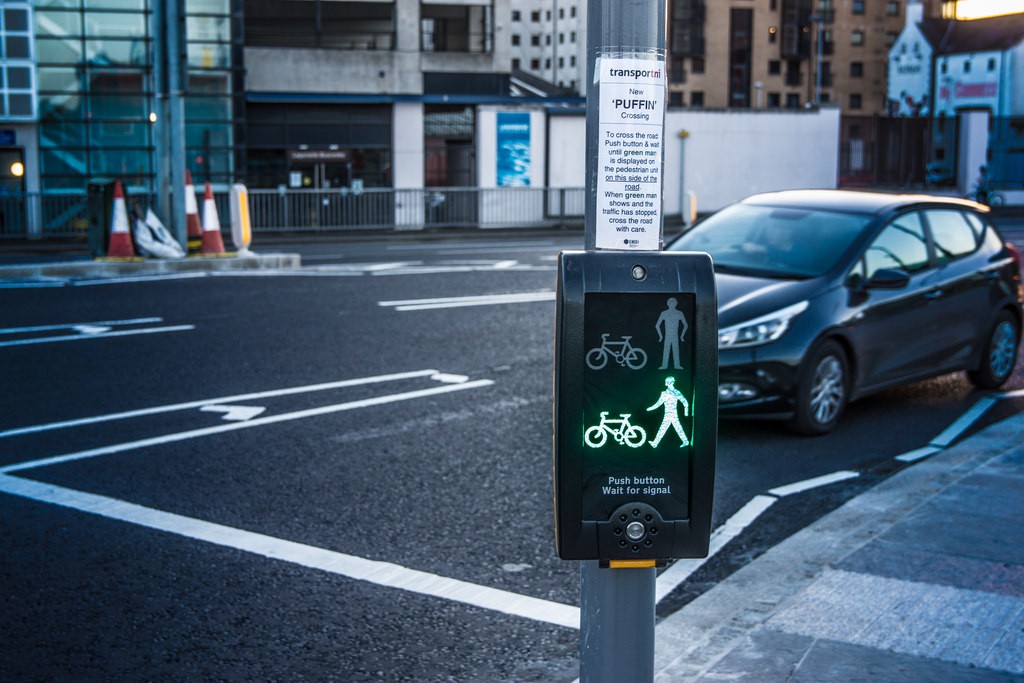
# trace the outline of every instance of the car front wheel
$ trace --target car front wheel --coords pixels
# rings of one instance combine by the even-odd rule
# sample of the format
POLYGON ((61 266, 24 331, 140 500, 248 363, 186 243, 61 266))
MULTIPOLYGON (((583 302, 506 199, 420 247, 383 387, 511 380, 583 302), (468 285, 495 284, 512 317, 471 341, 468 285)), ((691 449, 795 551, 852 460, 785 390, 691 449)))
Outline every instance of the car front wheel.
POLYGON ((978 369, 968 372, 968 377, 973 384, 982 389, 995 389, 1002 385, 1011 375, 1016 364, 1019 342, 1016 322, 1011 313, 1005 311, 1000 314, 990 332, 983 349, 983 355, 978 369))
POLYGON ((835 340, 826 340, 815 347, 805 359, 801 372, 801 378, 798 390, 795 415, 791 426, 798 432, 804 434, 824 434, 829 432, 836 426, 848 400, 849 388, 849 374, 847 357, 842 347, 835 340))

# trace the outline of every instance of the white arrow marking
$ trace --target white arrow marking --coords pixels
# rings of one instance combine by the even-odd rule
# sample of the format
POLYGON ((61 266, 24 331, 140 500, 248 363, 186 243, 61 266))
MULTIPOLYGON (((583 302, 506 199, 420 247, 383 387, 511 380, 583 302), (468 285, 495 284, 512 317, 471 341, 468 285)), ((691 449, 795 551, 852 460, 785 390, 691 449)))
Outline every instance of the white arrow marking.
POLYGON ((80 325, 72 326, 72 329, 82 334, 89 335, 96 335, 105 333, 110 331, 112 328, 108 326, 80 325))
POLYGON ((225 414, 221 418, 226 421, 248 421, 266 411, 266 408, 257 406, 242 406, 220 405, 205 405, 200 408, 201 411, 208 412, 221 412, 225 414))

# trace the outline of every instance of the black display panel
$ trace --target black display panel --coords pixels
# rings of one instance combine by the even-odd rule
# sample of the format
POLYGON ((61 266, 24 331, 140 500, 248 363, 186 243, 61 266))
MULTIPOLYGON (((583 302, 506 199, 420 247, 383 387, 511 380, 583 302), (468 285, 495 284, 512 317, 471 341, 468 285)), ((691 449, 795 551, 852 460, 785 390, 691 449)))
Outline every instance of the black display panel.
POLYGON ((584 306, 584 388, 580 432, 583 443, 582 520, 605 521, 623 504, 633 501, 645 502, 656 508, 664 519, 689 519, 689 464, 694 406, 692 341, 696 335, 693 293, 653 294, 587 293, 584 306))

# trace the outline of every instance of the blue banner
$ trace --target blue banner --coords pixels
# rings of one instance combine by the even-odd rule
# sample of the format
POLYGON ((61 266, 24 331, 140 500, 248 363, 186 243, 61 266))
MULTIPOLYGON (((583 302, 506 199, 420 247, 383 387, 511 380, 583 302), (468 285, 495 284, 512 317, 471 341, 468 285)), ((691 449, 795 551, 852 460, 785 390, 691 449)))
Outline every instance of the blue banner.
POLYGON ((497 185, 501 187, 530 186, 530 114, 526 112, 497 112, 497 185))

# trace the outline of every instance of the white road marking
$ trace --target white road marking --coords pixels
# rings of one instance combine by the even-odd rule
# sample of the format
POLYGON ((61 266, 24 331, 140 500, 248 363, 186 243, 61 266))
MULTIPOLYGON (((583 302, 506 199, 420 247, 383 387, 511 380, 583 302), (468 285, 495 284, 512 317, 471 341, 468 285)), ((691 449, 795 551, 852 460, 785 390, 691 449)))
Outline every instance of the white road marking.
POLYGON ((0 432, 0 438, 124 419, 128 419, 143 416, 198 408, 211 404, 223 404, 336 389, 378 383, 426 377, 442 374, 432 368, 423 370, 374 376, 251 393, 205 399, 90 417, 12 429, 0 432))
POLYGON ((929 442, 929 445, 943 448, 947 446, 958 437, 989 409, 998 399, 992 396, 987 396, 980 399, 965 413, 957 420, 946 429, 929 442))
POLYGON ((18 346, 69 341, 93 340, 106 338, 181 331, 187 331, 195 329, 195 325, 178 325, 161 327, 124 330, 95 334, 81 334, 14 340, 0 342, 0 347, 18 346))
POLYGON ((677 560, 657 578, 655 602, 659 602, 687 579, 705 563, 758 518, 765 511, 779 499, 773 496, 757 495, 720 527, 713 532, 710 539, 709 552, 707 558, 677 560))
POLYGON ((901 462, 910 463, 929 457, 941 451, 943 449, 932 446, 926 446, 902 454, 895 457, 894 459, 901 462))
POLYGON ((149 317, 145 318, 122 320, 91 322, 58 324, 38 326, 10 328, 4 328, 0 329, 0 334, 13 334, 83 328, 84 327, 112 327, 116 326, 150 324, 163 322, 163 318, 159 317, 149 317))
POLYGON ((768 493, 781 498, 798 493, 850 479, 859 477, 859 473, 854 471, 844 470, 779 487, 769 490, 768 493))
POLYGON ((169 273, 164 273, 145 275, 138 275, 118 277, 106 277, 87 280, 69 280, 69 283, 77 287, 130 283, 138 283, 156 281, 191 279, 207 277, 207 273, 203 272, 169 273))
POLYGON ((204 412, 219 412, 223 413, 222 419, 226 421, 248 421, 261 414, 266 411, 266 407, 256 406, 218 405, 206 405, 199 409, 204 412))
POLYGON ((79 325, 71 329, 82 334, 91 335, 102 334, 111 331, 113 328, 106 326, 101 326, 79 325))
POLYGON ((493 380, 477 380, 459 384, 447 384, 438 387, 370 398, 265 417, 243 422, 236 422, 117 444, 0 467, 0 474, 20 471, 134 450, 244 429, 257 427, 373 406, 493 385, 493 380))
POLYGON ((66 283, 63 281, 50 281, 20 281, 6 282, 0 281, 0 289, 44 288, 55 288, 64 287, 66 283))
POLYGON ((537 292, 439 298, 420 299, 377 302, 380 307, 393 307, 398 311, 413 311, 448 308, 490 305, 554 301, 556 293, 549 291, 545 292, 537 292))
POLYGON ((399 589, 572 629, 579 629, 580 613, 577 607, 531 597, 413 569, 391 563, 372 560, 204 521, 137 505, 119 500, 10 476, 0 476, 0 491, 36 501, 60 506, 286 562, 390 588, 399 589))

